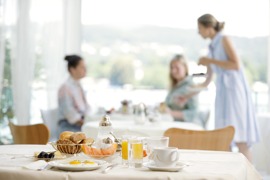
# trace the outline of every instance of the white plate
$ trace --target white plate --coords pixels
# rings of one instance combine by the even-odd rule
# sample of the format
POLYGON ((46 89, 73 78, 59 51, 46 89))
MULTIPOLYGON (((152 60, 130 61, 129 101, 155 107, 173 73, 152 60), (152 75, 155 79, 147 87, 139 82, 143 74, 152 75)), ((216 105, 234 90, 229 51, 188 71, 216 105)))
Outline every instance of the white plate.
POLYGON ((86 171, 95 170, 100 168, 106 164, 108 163, 105 161, 100 160, 84 159, 78 158, 78 160, 82 161, 87 160, 92 161, 98 164, 93 165, 89 164, 83 164, 73 165, 69 164, 70 161, 75 160, 75 158, 69 159, 53 161, 49 162, 48 164, 53 167, 55 167, 62 170, 75 171, 86 171))
POLYGON ((144 166, 148 168, 153 171, 161 171, 176 172, 181 170, 188 165, 185 164, 180 162, 177 163, 175 167, 157 167, 154 162, 146 162, 148 163, 144 163, 144 166))

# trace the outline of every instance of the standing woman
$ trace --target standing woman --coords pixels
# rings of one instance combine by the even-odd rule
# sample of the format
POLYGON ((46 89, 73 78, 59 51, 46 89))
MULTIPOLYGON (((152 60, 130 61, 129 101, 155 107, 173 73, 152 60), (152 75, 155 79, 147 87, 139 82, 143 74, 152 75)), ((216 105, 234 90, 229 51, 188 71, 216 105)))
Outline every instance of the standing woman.
POLYGON ((208 76, 204 85, 208 85, 212 76, 213 71, 216 75, 216 89, 215 112, 215 120, 216 128, 222 128, 229 125, 234 126, 235 130, 234 142, 242 153, 251 161, 251 154, 249 149, 252 144, 259 141, 259 136, 257 124, 250 91, 239 59, 237 56, 234 48, 228 37, 221 33, 225 23, 217 21, 215 17, 209 14, 205 14, 198 18, 198 25, 199 33, 204 39, 209 38, 212 40, 209 46, 209 55, 206 57, 201 57, 199 60, 199 65, 207 66, 207 74, 208 76))
POLYGON ((70 55, 65 57, 65 59, 67 62, 67 68, 69 72, 70 76, 64 84, 60 88, 58 92, 58 101, 60 118, 59 125, 59 133, 66 131, 72 131, 76 132, 81 130, 81 126, 82 126, 84 122, 84 118, 88 113, 90 108, 86 100, 85 95, 82 88, 80 84, 80 80, 86 75, 86 66, 84 60, 80 56, 76 55, 70 55))

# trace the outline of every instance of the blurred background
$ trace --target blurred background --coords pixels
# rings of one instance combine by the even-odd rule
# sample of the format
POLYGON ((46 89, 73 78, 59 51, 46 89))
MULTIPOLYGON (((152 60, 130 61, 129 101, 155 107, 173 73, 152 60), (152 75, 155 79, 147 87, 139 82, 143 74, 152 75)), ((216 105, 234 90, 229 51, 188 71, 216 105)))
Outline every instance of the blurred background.
MULTIPOLYGON (((164 101, 167 94, 169 82, 168 78, 169 62, 175 54, 183 54, 189 61, 190 73, 205 73, 205 69, 196 65, 199 57, 207 54, 208 41, 204 41, 199 35, 197 29, 197 18, 202 14, 211 13, 220 21, 225 21, 225 33, 230 36, 244 67, 253 94, 253 100, 257 113, 264 113, 269 111, 269 76, 267 72, 270 60, 269 55, 269 26, 270 8, 268 0, 206 0, 202 1, 198 0, 181 1, 176 0, 55 0, 0 0, 0 82, 1 101, 0 105, 1 143, 6 143, 9 138, 4 138, 8 133, 7 122, 11 119, 21 124, 37 123, 42 122, 40 110, 57 108, 57 92, 59 87, 68 77, 65 61, 63 59, 66 54, 81 54, 85 60, 88 69, 87 77, 82 80, 83 87, 87 94, 87 98, 94 114, 101 108, 120 108, 122 99, 137 103, 141 102, 154 106, 164 101)), ((212 83, 207 90, 203 91, 199 96, 200 108, 211 109, 211 118, 215 94, 215 85, 212 83)), ((199 77, 194 80, 198 82, 204 77, 199 77)), ((211 129, 214 125, 210 123, 208 128, 211 129)))

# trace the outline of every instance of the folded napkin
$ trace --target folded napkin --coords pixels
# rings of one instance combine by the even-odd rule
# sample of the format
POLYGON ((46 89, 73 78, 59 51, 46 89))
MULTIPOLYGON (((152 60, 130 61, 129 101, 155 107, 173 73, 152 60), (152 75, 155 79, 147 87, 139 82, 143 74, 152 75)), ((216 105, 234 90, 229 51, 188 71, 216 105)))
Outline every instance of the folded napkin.
POLYGON ((24 166, 23 167, 27 169, 35 170, 39 170, 47 166, 49 164, 45 161, 43 160, 39 160, 28 164, 24 166))

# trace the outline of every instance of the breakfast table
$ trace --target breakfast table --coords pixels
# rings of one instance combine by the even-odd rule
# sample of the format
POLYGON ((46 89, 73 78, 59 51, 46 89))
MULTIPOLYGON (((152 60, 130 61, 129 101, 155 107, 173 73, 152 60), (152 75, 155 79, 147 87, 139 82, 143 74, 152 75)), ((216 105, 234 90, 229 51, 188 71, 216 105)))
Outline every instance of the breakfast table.
MULTIPOLYGON (((47 151, 51 151, 55 150, 48 144, 46 145, 0 145, 0 179, 7 180, 14 180, 21 179, 19 180, 39 179, 43 180, 48 179, 60 180, 63 179, 67 180, 80 179, 116 179, 120 180, 133 179, 143 180, 158 179, 226 179, 230 180, 235 179, 243 179, 251 180, 262 179, 255 169, 243 155, 239 153, 211 151, 189 150, 178 150, 181 163, 185 164, 187 165, 177 172, 157 171, 153 171, 144 166, 138 168, 126 167, 121 165, 121 159, 120 155, 114 155, 114 158, 109 163, 115 162, 119 163, 116 166, 106 173, 102 173, 103 169, 108 165, 104 164, 104 166, 94 170, 82 171, 64 170, 60 170, 55 167, 51 167, 48 169, 37 168, 32 164, 39 162, 33 156, 35 152, 47 151)), ((71 158, 82 158, 89 159, 91 158, 81 153, 71 158)), ((55 163, 59 160, 50 161, 55 163)), ((44 166, 46 162, 42 161, 44 166)), ((143 161, 147 161, 146 157, 143 161)))
MULTIPOLYGON (((122 135, 131 135, 147 137, 152 136, 163 136, 164 133, 167 129, 172 128, 180 128, 194 130, 203 130, 203 127, 194 123, 184 122, 168 121, 164 121, 150 122, 148 121, 143 124, 137 124, 132 120, 111 120, 113 132, 118 137, 122 137, 122 135)), ((96 138, 98 133, 99 127, 99 122, 97 121, 91 121, 93 122, 88 122, 83 125, 81 131, 85 133, 87 137, 91 137, 96 138)))
MULTIPOLYGON (((200 125, 194 123, 188 122, 179 122, 174 121, 172 117, 168 115, 164 114, 160 117, 160 120, 154 121, 150 121, 146 118, 144 123, 135 123, 133 115, 117 114, 113 114, 111 115, 110 116, 110 121, 112 124, 112 129, 114 134, 118 137, 122 137, 122 135, 131 135, 147 137, 152 136, 163 136, 164 133, 167 129, 172 128, 180 128, 194 130, 203 130, 204 128, 200 125)), ((98 133, 99 127, 99 123, 102 118, 102 115, 98 115, 100 116, 96 116, 95 120, 88 120, 82 127, 82 132, 84 132, 85 133, 87 137, 91 137, 95 139, 96 139, 98 133)))

